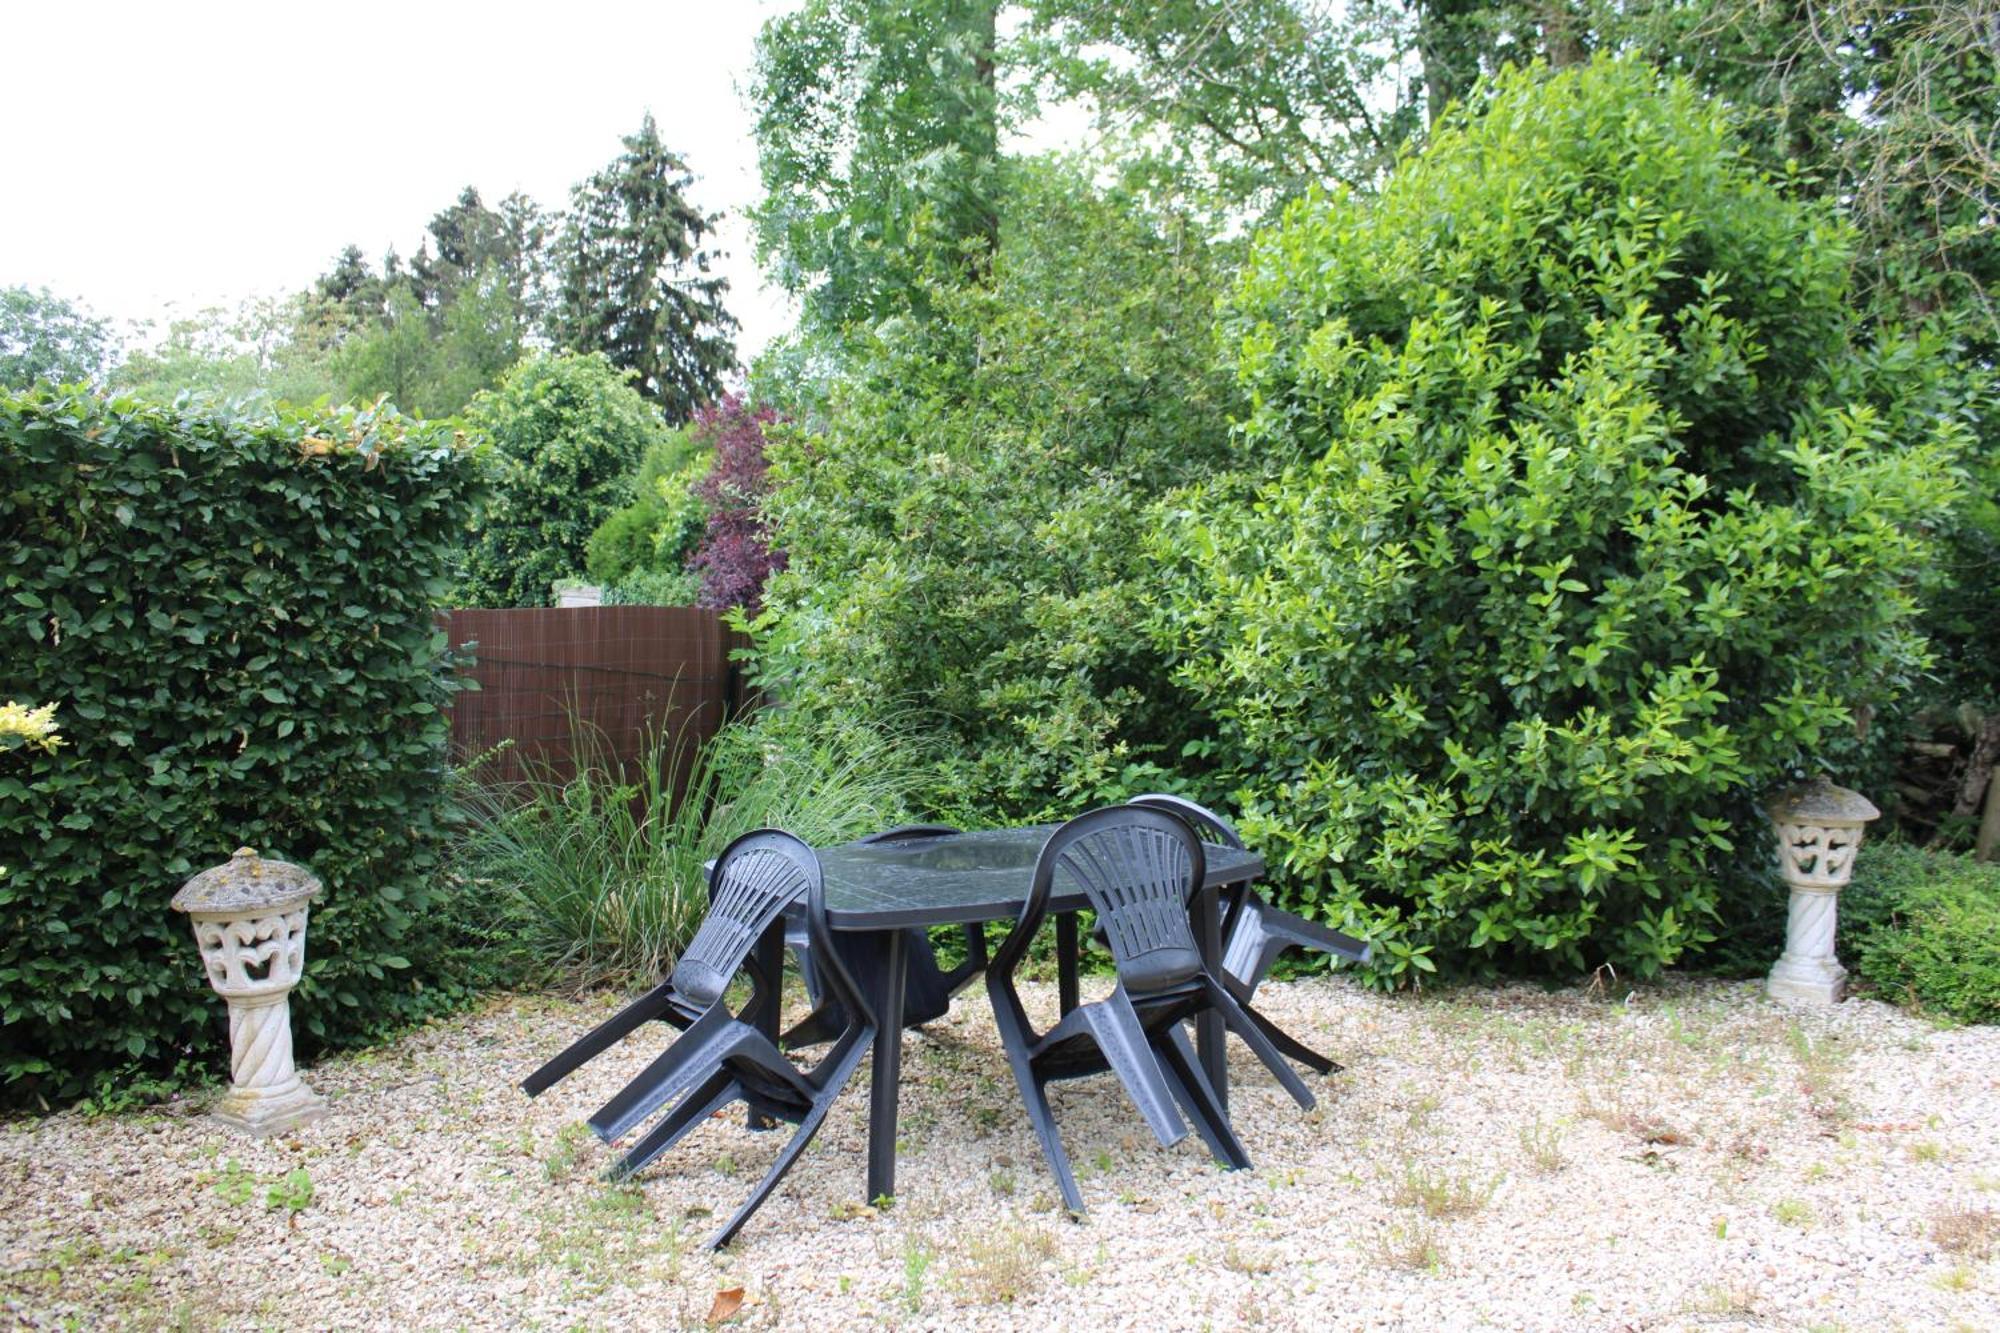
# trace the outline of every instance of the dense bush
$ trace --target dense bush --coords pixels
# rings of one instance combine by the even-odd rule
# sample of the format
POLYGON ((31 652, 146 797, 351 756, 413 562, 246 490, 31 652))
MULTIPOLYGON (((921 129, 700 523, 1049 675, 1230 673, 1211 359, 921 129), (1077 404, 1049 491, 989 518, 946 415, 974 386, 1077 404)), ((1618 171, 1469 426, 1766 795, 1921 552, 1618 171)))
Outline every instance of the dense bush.
POLYGON ((715 451, 697 439, 692 427, 684 426, 670 431, 647 450, 631 483, 633 502, 613 512, 591 536, 585 565, 591 578, 605 589, 608 604, 692 604, 700 594, 701 575, 688 572, 687 563, 705 533, 709 510, 696 490, 711 469, 715 451))
POLYGON ((506 374, 497 388, 475 397, 465 414, 469 427, 493 441, 496 491, 480 520, 459 601, 468 607, 548 606, 553 584, 583 573, 591 533, 630 498, 628 480, 650 447, 665 437, 666 428, 656 409, 600 354, 547 354, 525 359, 506 374))
POLYGON ((1420 972, 1613 966, 1645 974, 1707 940, 1722 896, 1763 861, 1751 797, 1791 772, 1851 750, 1857 717, 1896 698, 1926 659, 1910 626, 1929 517, 1951 504, 1961 425, 1899 398, 1898 347, 1864 345, 1847 304, 1848 231, 1821 207, 1799 204, 1746 165, 1722 109, 1636 65, 1602 61, 1551 76, 1540 70, 1505 74, 1368 202, 1346 195, 1303 202, 1257 243, 1223 323, 1251 412, 1240 430, 1248 467, 1183 498, 1154 548, 1180 575, 1156 628, 1238 766, 1245 827, 1310 911, 1376 938, 1378 979, 1407 982, 1420 972))
POLYGON ((802 720, 920 714, 936 759, 919 801, 926 809, 973 821, 1072 813, 1092 801, 1161 784, 1160 768, 1179 766, 1187 715, 1142 627, 1154 585, 1144 547, 1147 501, 1214 468, 1225 455, 1230 384, 1215 366, 1210 331, 1220 257, 1179 220, 1132 196, 1099 191, 1074 167, 1034 161, 1009 166, 1009 210, 988 285, 962 286, 954 270, 926 294, 927 317, 888 321, 856 334, 840 356, 847 372, 806 416, 822 428, 773 431, 775 539, 792 563, 772 581, 760 645, 764 677, 802 720))
POLYGON ((423 934, 439 881, 448 662, 432 613, 448 586, 481 469, 450 432, 380 412, 244 417, 76 395, 0 396, 0 598, 14 614, 0 647, 0 681, 59 709, 60 747, 15 749, 0 757, 0 890, 0 1078, 11 1092, 70 1097, 122 1061, 161 1066, 219 1049, 221 1009, 204 982, 187 924, 166 906, 181 882, 245 844, 309 867, 324 879, 295 1019, 305 1047, 354 1039, 420 1013, 441 997, 438 942, 423 934))
POLYGON ((1962 1022, 2000 1023, 2000 864, 1979 864, 1966 856, 1924 851, 1898 844, 1868 845, 1857 860, 1854 882, 1841 900, 1841 956, 1848 966, 1876 987, 1882 997, 1962 1022))

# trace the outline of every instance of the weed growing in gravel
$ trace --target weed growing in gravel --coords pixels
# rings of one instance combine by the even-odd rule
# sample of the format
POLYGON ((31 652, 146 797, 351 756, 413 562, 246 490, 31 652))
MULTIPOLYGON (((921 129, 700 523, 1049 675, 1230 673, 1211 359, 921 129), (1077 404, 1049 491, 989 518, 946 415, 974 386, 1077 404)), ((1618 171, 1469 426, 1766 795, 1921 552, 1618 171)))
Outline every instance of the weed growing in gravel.
POLYGON ((1674 1126, 1658 1113, 1632 1110, 1621 1104, 1609 1107, 1587 1104, 1583 1113, 1617 1132, 1630 1135, 1650 1146, 1682 1146, 1692 1142, 1691 1137, 1674 1126))
POLYGON ((1753 1286, 1734 1282, 1726 1282, 1707 1286, 1692 1312, 1700 1315, 1736 1319, 1746 1319, 1756 1317, 1760 1292, 1753 1286))
POLYGON ((1961 1292, 1970 1290, 1976 1285, 1977 1275, 1973 1268, 1966 1264, 1958 1264, 1941 1272, 1934 1277, 1933 1282, 1939 1289, 1950 1292, 1961 1292))
POLYGON ((1407 1167, 1394 1195, 1394 1201, 1401 1206, 1416 1206, 1429 1218, 1438 1219, 1475 1214, 1488 1203, 1499 1185, 1501 1176, 1483 1182, 1470 1177, 1456 1177, 1446 1172, 1412 1166, 1407 1167))
POLYGON ((1390 1221, 1371 1236, 1362 1246, 1364 1255, 1380 1266, 1393 1269, 1421 1270, 1436 1273, 1443 1272, 1446 1260, 1438 1227, 1427 1216, 1390 1221))
POLYGON ((1835 1048, 1832 1039, 1824 1037, 1815 1043, 1795 1021, 1787 1026, 1786 1037, 1799 1068, 1799 1083, 1811 1114, 1830 1125, 1841 1125, 1852 1118, 1852 1111, 1839 1080, 1847 1061, 1846 1053, 1835 1048))
POLYGON ((220 1172, 214 1177, 212 1187, 217 1196, 225 1203, 235 1207, 248 1203, 253 1196, 255 1188, 255 1177, 234 1158, 230 1158, 224 1164, 220 1172))
POLYGON ((912 1314, 920 1313, 922 1306, 926 1274, 934 1259, 934 1251, 919 1238, 913 1236, 905 1239, 903 1251, 904 1283, 902 1298, 905 1309, 912 1314))
POLYGON ((1942 1160, 1944 1153, 1942 1146, 1933 1141, 1921 1140, 1908 1144, 1906 1151, 1911 1161, 1919 1163, 1934 1163, 1942 1160))
POLYGON ((282 1209, 288 1217, 303 1211, 311 1204, 314 1196, 314 1187, 307 1171, 301 1168, 289 1171, 280 1179, 269 1186, 266 1193, 266 1208, 271 1209, 282 1209))
POLYGON ((1816 1220, 1814 1213, 1808 1205, 1799 1200, 1785 1199, 1774 1204, 1771 1211, 1775 1220, 1784 1225, 1804 1228, 1812 1226, 1816 1220))
POLYGON ((1274 1271, 1279 1267, 1279 1257, 1272 1251, 1246 1249, 1233 1239, 1226 1244, 1222 1262, 1225 1269, 1250 1276, 1264 1275, 1274 1271))
POLYGON ((2000 1218, 1990 1209, 1950 1208, 1933 1212, 1930 1233, 1933 1241, 1942 1251, 1982 1261, 1991 1257, 2000 1241, 2000 1218))
POLYGON ((1552 1175, 1560 1171, 1568 1162, 1562 1149, 1563 1131, 1560 1123, 1547 1123, 1538 1115, 1532 1124, 1520 1128, 1519 1135, 1522 1151, 1532 1166, 1539 1174, 1552 1175))
POLYGON ((995 1170, 989 1178, 989 1185, 994 1193, 1002 1197, 1010 1197, 1014 1194, 1016 1187, 1015 1179, 1011 1173, 1003 1170, 995 1170))
POLYGON ((971 1240, 964 1249, 964 1261, 955 1274, 959 1287, 974 1305, 1011 1304, 1034 1291, 1042 1283, 1044 1262, 1057 1254, 1057 1238, 1048 1230, 1014 1223, 994 1233, 971 1240))
POLYGON ((554 1183, 559 1183, 569 1178, 578 1169, 588 1136, 588 1130, 582 1124, 570 1123, 563 1126, 557 1134, 555 1145, 544 1166, 547 1179, 554 1183))

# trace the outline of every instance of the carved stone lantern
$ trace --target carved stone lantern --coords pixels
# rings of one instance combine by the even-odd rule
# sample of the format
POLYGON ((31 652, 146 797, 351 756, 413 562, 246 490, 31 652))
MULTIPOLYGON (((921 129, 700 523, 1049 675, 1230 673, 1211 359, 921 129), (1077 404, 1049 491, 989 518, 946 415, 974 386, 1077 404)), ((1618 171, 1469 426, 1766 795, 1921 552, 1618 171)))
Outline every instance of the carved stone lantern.
POLYGON ((1767 978, 1767 993, 1777 999, 1829 1004, 1843 999, 1847 974, 1835 955, 1838 892, 1849 882, 1865 824, 1879 816, 1879 810, 1861 794, 1836 786, 1823 777, 1783 792, 1765 808, 1776 830, 1780 871, 1790 890, 1785 950, 1767 978))
POLYGON ((302 867, 264 858, 248 847, 237 850, 229 862, 196 875, 175 896, 170 906, 189 915, 211 986, 228 1002, 233 1084, 212 1109, 217 1119, 259 1138, 312 1122, 325 1112, 325 1102, 305 1085, 295 1070, 288 997, 302 976, 309 902, 321 892, 321 883, 302 867))

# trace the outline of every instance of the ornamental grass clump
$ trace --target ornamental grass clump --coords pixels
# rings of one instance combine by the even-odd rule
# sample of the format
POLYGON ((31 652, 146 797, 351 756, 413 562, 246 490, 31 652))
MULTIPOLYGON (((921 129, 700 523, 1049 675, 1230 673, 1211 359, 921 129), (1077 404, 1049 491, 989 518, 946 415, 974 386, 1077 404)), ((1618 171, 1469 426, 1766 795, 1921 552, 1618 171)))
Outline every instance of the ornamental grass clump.
POLYGON ((1730 895, 1767 894, 1754 796, 1791 773, 1843 757, 1862 718, 1894 701, 1927 661, 1911 622, 1932 519, 1951 505, 1963 428, 1932 402, 1907 344, 1865 331, 1849 311, 1850 228, 1748 163, 1722 107, 1638 64, 1603 60, 1554 75, 1540 69, 1503 73, 1370 200, 1342 194, 1303 200, 1257 242, 1222 317, 1223 340, 1252 407, 1239 425, 1239 471, 1169 500, 1153 547, 1172 587, 1153 626, 1235 766, 1244 835, 1263 850, 1296 906, 1374 940, 1378 982, 1507 970, 1651 972, 1709 941, 1730 895))
POLYGON ((512 787, 471 790, 466 801, 469 824, 458 867, 496 914, 495 934, 511 941, 545 974, 579 986, 652 982, 669 971, 707 909, 705 864, 743 832, 780 827, 817 846, 836 843, 898 823, 911 782, 897 746, 856 732, 806 745, 773 741, 749 723, 738 721, 704 744, 670 731, 660 733, 635 763, 618 765, 586 727, 578 727, 577 773, 566 778, 546 772, 512 787))

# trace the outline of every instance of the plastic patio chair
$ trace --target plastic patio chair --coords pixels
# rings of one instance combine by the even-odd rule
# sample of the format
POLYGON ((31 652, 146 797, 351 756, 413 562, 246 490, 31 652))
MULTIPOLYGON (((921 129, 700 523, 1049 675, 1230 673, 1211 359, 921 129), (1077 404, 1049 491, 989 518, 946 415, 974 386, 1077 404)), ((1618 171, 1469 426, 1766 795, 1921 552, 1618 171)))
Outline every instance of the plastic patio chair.
MULTIPOLYGON (((1251 885, 1233 886, 1222 929, 1224 981, 1235 998, 1247 1005, 1279 955, 1292 948, 1326 952, 1361 964, 1370 960, 1370 945, 1270 905, 1251 885)), ((1185 798, 1162 793, 1133 797, 1128 805, 1167 811, 1183 819, 1204 841, 1234 848, 1245 847, 1234 827, 1219 814, 1185 798)), ((1324 1075, 1340 1070, 1341 1065, 1297 1041, 1260 1013, 1254 1017, 1271 1042, 1287 1055, 1324 1075)))
POLYGON ((717 859, 710 877, 711 908, 667 982, 583 1038, 523 1082, 531 1096, 651 1018, 663 1018, 685 1029, 671 1046, 589 1119, 590 1127, 611 1143, 671 1101, 672 1109, 610 1170, 620 1180, 639 1171, 726 1105, 740 1099, 759 1115, 799 1126, 749 1198, 708 1243, 713 1248, 727 1244, 811 1142, 831 1105, 872 1042, 876 1026, 868 1003, 830 942, 820 865, 809 845, 787 833, 766 829, 738 837, 717 859), (750 952, 787 906, 799 900, 825 992, 839 1002, 845 1023, 826 1055, 807 1071, 794 1066, 765 1035, 728 1007, 726 990, 737 973, 748 969, 758 990, 775 985, 776 979, 759 976, 750 952))
POLYGON ((1235 1169, 1250 1162, 1182 1027, 1182 1021, 1212 1008, 1267 1066, 1302 1108, 1311 1109, 1315 1099, 1244 1006, 1205 967, 1189 922, 1186 902, 1206 872, 1201 842, 1181 818, 1163 811, 1127 806, 1095 810, 1070 821, 1051 835, 1038 858, 1028 898, 1017 925, 995 950, 986 980, 999 1030, 1036 1134, 1070 1211, 1082 1214, 1085 1206, 1056 1129, 1046 1092, 1048 1082, 1114 1071, 1162 1146, 1172 1146, 1187 1135, 1184 1112, 1218 1162, 1235 1169), (1046 1032, 1035 1032, 1016 993, 1014 971, 1043 920, 1058 876, 1080 887, 1103 924, 1117 970, 1117 984, 1108 999, 1077 1006, 1046 1032))
MULTIPOLYGON (((927 930, 916 927, 905 932, 907 961, 904 1006, 904 1027, 915 1027, 945 1015, 955 994, 986 966, 987 946, 982 923, 965 924, 966 960, 948 972, 939 966, 927 930)), ((802 920, 788 921, 785 942, 794 956, 812 1008, 806 1017, 786 1031, 780 1043, 790 1050, 828 1041, 845 1026, 837 1001, 826 995, 818 977, 810 939, 802 920)), ((940 824, 912 824, 885 830, 856 840, 861 845, 917 841, 958 835, 963 830, 940 824)))

